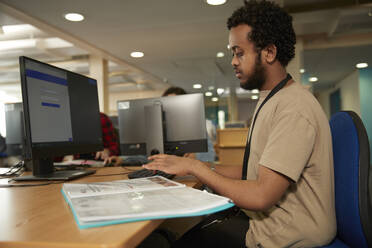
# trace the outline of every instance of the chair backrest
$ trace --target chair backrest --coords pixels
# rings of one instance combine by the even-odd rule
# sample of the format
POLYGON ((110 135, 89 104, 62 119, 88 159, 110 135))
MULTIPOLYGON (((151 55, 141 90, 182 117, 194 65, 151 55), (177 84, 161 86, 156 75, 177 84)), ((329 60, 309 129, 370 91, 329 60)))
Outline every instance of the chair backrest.
POLYGON ((370 172, 370 155, 368 137, 364 126, 361 120, 357 114, 351 111, 342 111, 333 115, 330 122, 332 136, 334 160, 335 180, 335 201, 337 224, 337 238, 351 247, 356 247, 360 248, 367 247, 372 247, 372 226, 371 191, 369 184, 370 172))

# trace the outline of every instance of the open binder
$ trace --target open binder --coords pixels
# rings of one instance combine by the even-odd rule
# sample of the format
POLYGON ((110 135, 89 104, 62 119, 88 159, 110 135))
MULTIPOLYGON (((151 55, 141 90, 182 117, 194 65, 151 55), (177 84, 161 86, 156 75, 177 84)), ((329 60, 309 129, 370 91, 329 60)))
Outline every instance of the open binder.
POLYGON ((198 216, 218 212, 234 206, 231 200, 225 197, 198 190, 160 176, 134 179, 81 184, 75 183, 64 183, 62 189, 62 194, 69 205, 80 229, 130 222, 157 219, 198 216))

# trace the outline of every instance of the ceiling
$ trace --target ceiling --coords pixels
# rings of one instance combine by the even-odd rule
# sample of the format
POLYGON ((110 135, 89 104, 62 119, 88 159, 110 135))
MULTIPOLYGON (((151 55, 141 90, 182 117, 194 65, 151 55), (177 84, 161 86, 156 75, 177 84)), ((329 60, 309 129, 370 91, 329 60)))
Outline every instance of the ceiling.
MULTIPOLYGON (((173 85, 182 87, 191 92, 201 91, 192 88, 192 84, 199 83, 203 85, 202 92, 211 87, 218 88, 239 87, 239 83, 232 72, 230 61, 231 57, 227 48, 228 40, 228 32, 225 22, 235 9, 242 5, 242 0, 229 0, 222 6, 210 6, 203 0, 162 0, 152 1, 138 0, 134 1, 124 0, 60 0, 0 0, 0 25, 23 24, 27 20, 33 20, 35 28, 25 33, 13 34, 0 34, 0 41, 27 39, 36 39, 36 45, 27 48, 0 50, 0 89, 11 94, 20 94, 18 63, 18 56, 24 55, 48 62, 84 74, 89 74, 89 54, 102 53, 111 61, 109 65, 110 76, 109 83, 109 92, 160 89, 173 85), (67 22, 62 15, 69 12, 77 12, 86 16, 83 22, 67 22), (137 59, 130 57, 130 53, 137 50, 144 52, 145 56, 137 59), (216 57, 217 52, 224 52, 225 56, 221 59, 216 57), (55 30, 65 33, 61 38, 55 30), (59 37, 64 40, 55 40, 59 37)), ((366 62, 372 65, 372 1, 366 0, 275 0, 286 8, 294 16, 294 27, 299 40, 303 41, 303 63, 306 71, 302 78, 305 82, 309 76, 316 76, 320 79, 313 87, 315 91, 328 88, 355 70, 356 62, 366 62)))

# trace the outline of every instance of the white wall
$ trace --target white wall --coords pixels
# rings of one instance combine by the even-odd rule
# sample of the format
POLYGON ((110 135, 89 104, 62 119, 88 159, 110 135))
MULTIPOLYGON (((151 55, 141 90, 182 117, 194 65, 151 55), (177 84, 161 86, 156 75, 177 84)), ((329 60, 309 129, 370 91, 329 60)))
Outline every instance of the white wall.
POLYGON ((339 89, 340 89, 341 101, 341 110, 351 110, 355 112, 360 116, 360 104, 359 81, 359 74, 358 70, 356 70, 350 74, 343 79, 339 82, 331 89, 325 90, 316 94, 317 99, 323 108, 328 118, 330 118, 330 94, 339 89))
POLYGON ((321 92, 320 92, 315 95, 317 99, 322 107, 325 113, 329 120, 330 118, 330 98, 329 100, 330 93, 334 90, 325 90, 321 92))
POLYGON ((340 87, 341 99, 341 109, 344 110, 351 110, 355 112, 360 116, 360 103, 359 82, 359 72, 360 71, 356 70, 351 74, 349 75, 338 84, 339 89, 340 87))
POLYGON ((122 100, 128 100, 144 98, 160 97, 163 93, 165 89, 160 89, 162 90, 157 90, 139 91, 123 92, 117 93, 113 92, 109 94, 109 113, 105 113, 107 114, 112 115, 117 115, 117 101, 122 100))

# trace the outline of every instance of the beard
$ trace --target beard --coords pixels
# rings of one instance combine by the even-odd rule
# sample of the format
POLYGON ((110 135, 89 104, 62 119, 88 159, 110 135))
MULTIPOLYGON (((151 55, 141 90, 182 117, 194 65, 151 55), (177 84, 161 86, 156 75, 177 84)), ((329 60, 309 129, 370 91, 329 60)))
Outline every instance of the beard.
POLYGON ((262 87, 266 79, 266 71, 264 67, 262 65, 260 52, 256 58, 256 60, 254 66, 253 73, 249 76, 248 77, 246 81, 240 83, 241 88, 245 89, 246 90, 250 90, 257 89, 261 90, 262 87))

